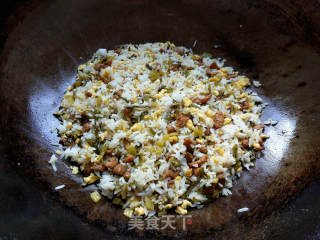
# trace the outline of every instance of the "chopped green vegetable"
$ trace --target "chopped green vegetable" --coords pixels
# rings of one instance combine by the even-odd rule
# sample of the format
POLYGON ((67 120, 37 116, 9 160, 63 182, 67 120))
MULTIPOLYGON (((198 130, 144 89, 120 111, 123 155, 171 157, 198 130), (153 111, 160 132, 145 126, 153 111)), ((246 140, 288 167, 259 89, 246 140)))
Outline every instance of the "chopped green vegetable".
POLYGON ((103 156, 108 149, 110 147, 106 144, 104 144, 100 147, 99 151, 99 155, 102 155, 103 156))
POLYGON ((148 127, 148 131, 151 136, 155 136, 156 133, 153 129, 149 128, 148 127))
POLYGON ((212 197, 215 198, 217 198, 219 196, 220 192, 219 190, 214 190, 212 197))
POLYGON ((118 205, 123 205, 123 203, 121 199, 119 198, 114 198, 112 201, 113 204, 118 205))
POLYGON ((131 144, 126 147, 127 153, 136 156, 134 155, 139 155, 139 154, 138 150, 134 144, 131 144))
POLYGON ((124 184, 121 189, 121 195, 122 199, 125 199, 127 196, 128 187, 127 184, 124 184))
POLYGON ((145 205, 148 210, 154 210, 154 205, 152 201, 149 197, 146 196, 145 199, 145 205))
POLYGON ((232 148, 232 152, 235 159, 238 159, 238 146, 236 143, 232 148))
POLYGON ((160 73, 155 70, 151 70, 149 74, 149 78, 151 82, 155 82, 156 80, 161 78, 160 73))
POLYGON ((160 147, 164 147, 165 146, 165 142, 163 141, 157 141, 156 144, 160 147))
POLYGON ((203 134, 203 129, 200 125, 200 127, 195 128, 193 133, 195 137, 201 137, 199 138, 203 137, 204 133, 203 134))
POLYGON ((203 57, 208 58, 212 58, 212 54, 207 52, 204 52, 202 55, 203 57))
POLYGON ((170 164, 175 167, 176 167, 180 166, 180 162, 177 158, 173 157, 170 157, 169 160, 170 164))
POLYGON ((190 70, 186 69, 184 69, 183 74, 186 78, 189 76, 190 72, 190 70))

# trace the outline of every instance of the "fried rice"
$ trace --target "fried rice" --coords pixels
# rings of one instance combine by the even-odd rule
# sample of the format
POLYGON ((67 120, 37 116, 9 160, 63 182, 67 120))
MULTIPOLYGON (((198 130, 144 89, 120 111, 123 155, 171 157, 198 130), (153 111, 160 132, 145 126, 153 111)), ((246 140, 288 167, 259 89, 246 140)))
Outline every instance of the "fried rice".
MULTIPOLYGON (((197 55, 185 47, 176 47, 172 42, 163 43, 129 44, 114 50, 99 49, 88 62, 79 66, 76 81, 67 89, 60 107, 56 114, 61 121, 58 131, 60 142, 64 147, 63 158, 72 162, 72 174, 79 174, 83 179, 83 185, 96 184, 99 189, 90 194, 93 201, 98 202, 104 196, 124 209, 124 215, 128 217, 137 216, 163 215, 171 210, 183 215, 188 213, 188 207, 201 207, 211 200, 223 195, 229 195, 234 179, 240 176, 241 171, 254 166, 254 160, 262 149, 267 136, 263 132, 264 126, 260 120, 261 111, 265 105, 260 97, 248 88, 251 80, 228 67, 224 66, 224 59, 214 59, 210 54, 197 55)), ((259 82, 255 81, 254 86, 261 86, 259 82)), ((54 157, 51 162, 57 161, 54 157)))

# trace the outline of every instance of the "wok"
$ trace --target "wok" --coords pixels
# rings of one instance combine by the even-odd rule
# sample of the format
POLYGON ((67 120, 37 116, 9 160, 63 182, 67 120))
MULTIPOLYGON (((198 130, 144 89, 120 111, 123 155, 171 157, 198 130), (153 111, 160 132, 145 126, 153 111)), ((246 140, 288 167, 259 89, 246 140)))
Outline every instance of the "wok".
POLYGON ((319 156, 320 152, 320 115, 319 111, 320 69, 320 3, 315 0, 306 1, 246 0, 231 1, 187 0, 172 1, 120 0, 99 1, 67 0, 41 1, 13 1, 3 11, 3 15, 0 69, 1 73, 0 89, 1 173, 1 202, 0 239, 64 239, 157 238, 250 239, 297 239, 318 236, 319 219, 314 215, 320 211, 315 199, 319 200, 319 183, 315 182, 300 196, 302 190, 319 176, 320 168, 319 156), (59 106, 65 89, 75 78, 77 65, 88 60, 98 48, 112 48, 125 43, 140 43, 170 40, 177 45, 193 47, 196 53, 209 52, 215 56, 227 59, 227 64, 263 84, 263 89, 255 89, 269 105, 262 114, 262 121, 271 118, 279 122, 276 126, 266 128, 266 133, 270 135, 262 155, 252 170, 244 172, 233 188, 231 196, 221 198, 198 210, 191 210, 192 222, 184 231, 179 224, 176 230, 144 231, 128 231, 127 221, 120 208, 113 206, 107 199, 94 204, 88 195, 96 186, 81 187, 81 179, 71 173, 67 162, 58 162, 58 172, 53 172, 48 160, 57 147, 53 145, 59 141, 55 129, 58 123, 53 114, 59 106), (248 206, 249 212, 238 214, 237 209, 248 206), (55 186, 65 184, 65 189, 54 191, 55 186), (299 195, 294 203, 287 203, 299 195))

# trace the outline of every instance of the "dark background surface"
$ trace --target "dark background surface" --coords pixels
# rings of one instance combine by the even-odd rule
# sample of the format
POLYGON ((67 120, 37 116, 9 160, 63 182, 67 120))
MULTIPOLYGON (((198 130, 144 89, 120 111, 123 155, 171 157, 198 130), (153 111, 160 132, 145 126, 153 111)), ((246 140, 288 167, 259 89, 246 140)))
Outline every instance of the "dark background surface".
MULTIPOLYGON (((0 149, 0 193, 0 240, 7 239, 110 239, 103 228, 89 223, 74 212, 71 208, 63 207, 57 199, 57 196, 51 193, 45 183, 32 180, 17 163, 7 157, 16 149, 12 148, 6 148, 6 143, 2 141, 2 145, 0 149)), ((247 232, 249 239, 251 235, 254 239, 320 239, 320 180, 311 183, 307 187, 299 196, 299 197, 283 207, 279 212, 275 212, 271 215, 266 217, 264 221, 256 223, 252 227, 252 232, 247 232), (258 234, 256 229, 259 229, 258 234)), ((7 18, 21 1, 6 1, 2 2, 1 13, 1 28, 5 27, 9 28, 13 26, 4 25, 7 18)), ((2 31, 0 37, 1 50, 7 37, 7 31, 2 31)), ((113 236, 116 238, 126 238, 123 236, 113 236)))
MULTIPOLYGON (((78 239, 84 240, 93 239, 110 239, 101 227, 92 225, 78 217, 71 209, 61 206, 54 196, 47 192, 48 188, 44 185, 40 183, 36 183, 19 174, 19 167, 5 162, 6 156, 2 148, 0 151, 2 157, 0 167, 0 189, 1 193, 0 198, 0 208, 1 212, 0 225, 0 240, 11 239, 78 239), (18 170, 11 170, 15 168, 18 170)), ((319 180, 312 183, 303 191, 299 197, 291 202, 279 212, 267 217, 263 222, 253 226, 253 229, 259 229, 258 235, 252 232, 248 233, 248 239, 251 235, 255 235, 253 239, 296 239, 315 240, 320 239, 320 182, 319 180)), ((122 239, 125 237, 114 236, 114 238, 122 239)))

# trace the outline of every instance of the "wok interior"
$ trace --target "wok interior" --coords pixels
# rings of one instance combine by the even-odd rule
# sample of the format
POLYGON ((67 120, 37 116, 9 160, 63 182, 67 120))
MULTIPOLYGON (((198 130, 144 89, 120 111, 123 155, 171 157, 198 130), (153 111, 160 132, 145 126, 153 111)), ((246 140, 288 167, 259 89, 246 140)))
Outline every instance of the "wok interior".
POLYGON ((67 162, 58 163, 58 172, 53 172, 47 161, 57 147, 51 144, 59 142, 54 129, 59 124, 52 114, 58 109, 65 89, 74 81, 77 65, 86 61, 99 48, 113 48, 120 44, 171 41, 178 45, 190 47, 197 41, 194 51, 198 53, 209 52, 215 56, 228 59, 226 63, 255 80, 259 80, 263 85, 263 89, 256 89, 270 105, 262 113, 262 121, 271 118, 279 123, 274 127, 267 127, 265 132, 271 136, 267 141, 261 158, 256 160, 256 167, 249 171, 245 171, 232 189, 233 195, 221 198, 199 210, 191 210, 192 226, 185 231, 164 231, 160 234, 175 236, 212 233, 239 225, 244 225, 252 221, 258 221, 278 209, 318 175, 319 131, 317 124, 319 117, 318 107, 319 99, 319 67, 320 59, 316 46, 308 42, 301 26, 276 4, 268 1, 263 2, 205 1, 146 1, 140 0, 128 1, 58 1, 40 2, 34 1, 18 9, 23 24, 19 24, 11 30, 2 53, 1 66, 2 75, 1 86, 1 107, 4 111, 1 124, 2 135, 10 148, 16 150, 11 153, 11 158, 22 163, 27 174, 44 182, 49 183, 52 189, 57 185, 66 184, 66 191, 59 191, 59 197, 65 205, 74 207, 75 211, 91 222, 96 222, 117 232, 127 232, 127 220, 122 214, 122 210, 112 205, 110 201, 104 200, 95 205, 91 200, 89 194, 96 186, 80 187, 81 179, 72 175, 67 162), (249 207, 250 211, 240 217, 236 210, 243 207, 249 207))

